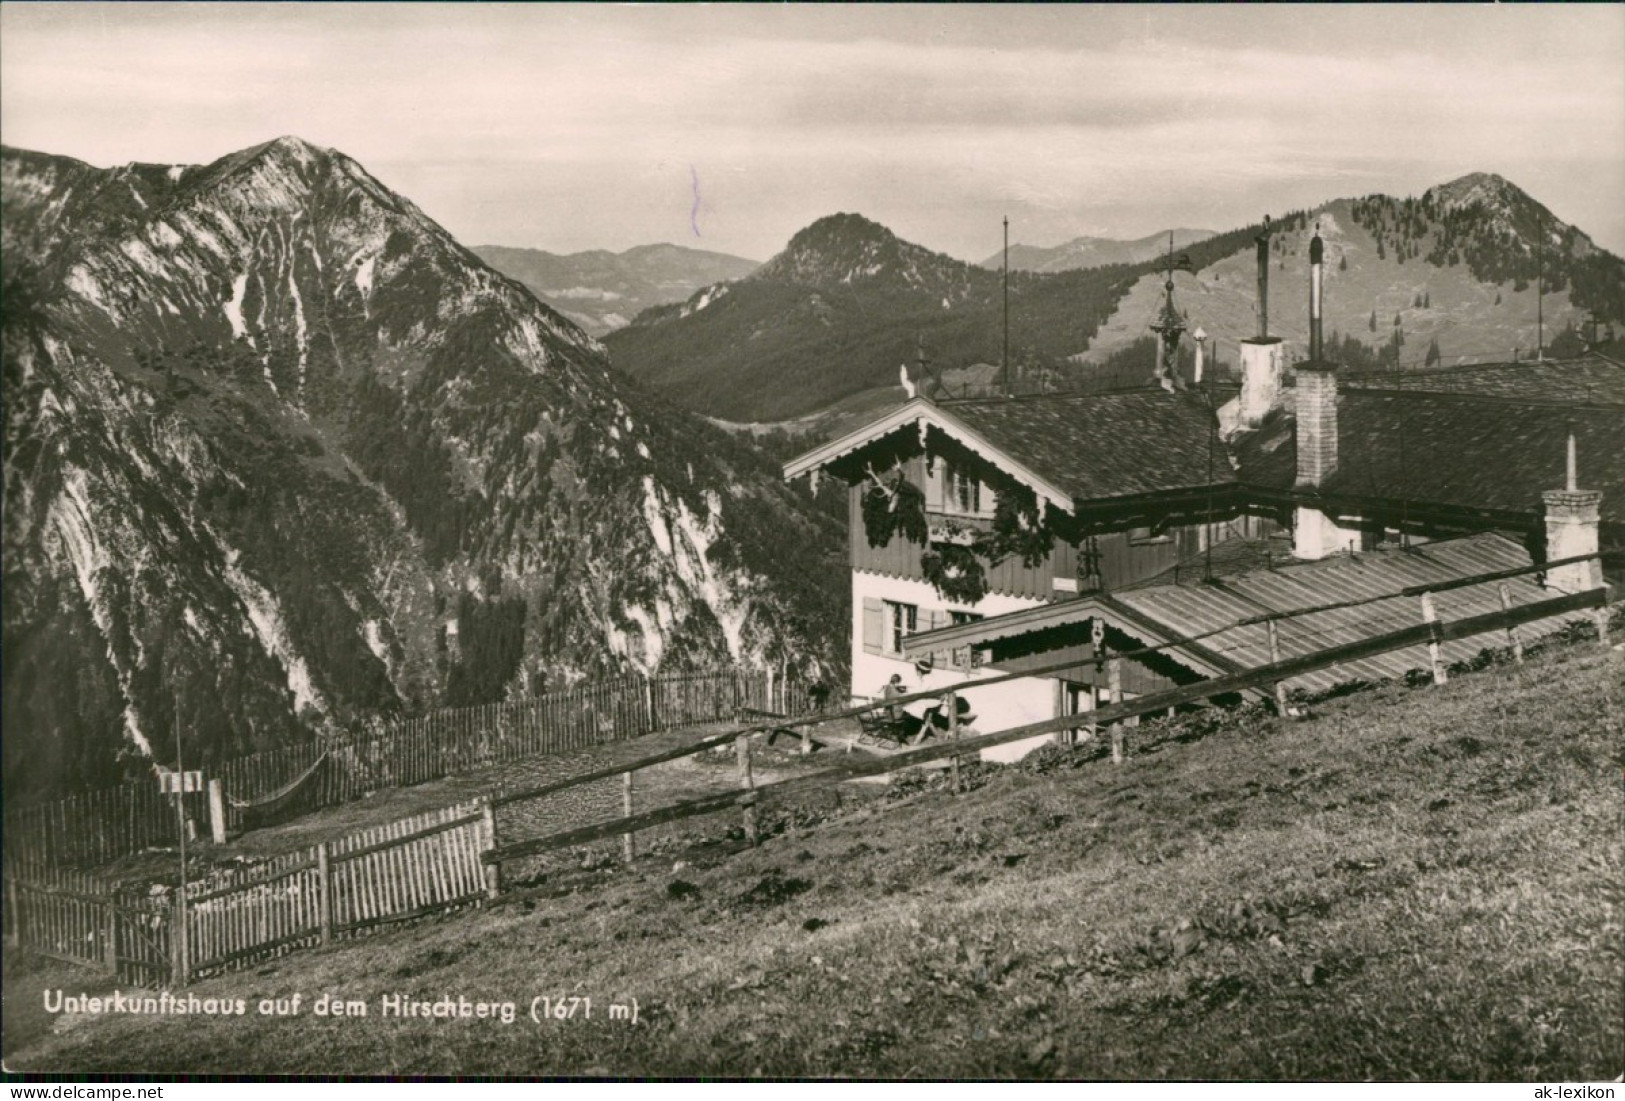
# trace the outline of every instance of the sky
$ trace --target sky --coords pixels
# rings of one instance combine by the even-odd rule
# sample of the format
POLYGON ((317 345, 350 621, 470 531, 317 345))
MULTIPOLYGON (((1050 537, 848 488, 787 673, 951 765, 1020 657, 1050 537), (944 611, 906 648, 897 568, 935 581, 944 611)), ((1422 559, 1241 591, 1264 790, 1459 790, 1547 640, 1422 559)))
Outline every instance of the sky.
POLYGON ((1618 255, 1625 243, 1625 5, 665 5, 297 3, 63 3, 9 0, 0 5, 0 141, 109 166, 128 162, 203 163, 287 133, 347 153, 469 245, 498 244, 564 252, 668 242, 766 260, 813 219, 840 211, 863 213, 911 241, 975 262, 999 250, 1006 215, 1012 242, 1051 246, 1081 235, 1139 237, 1174 225, 1219 231, 1335 198, 1379 192, 1406 196, 1472 171, 1499 172, 1618 255))

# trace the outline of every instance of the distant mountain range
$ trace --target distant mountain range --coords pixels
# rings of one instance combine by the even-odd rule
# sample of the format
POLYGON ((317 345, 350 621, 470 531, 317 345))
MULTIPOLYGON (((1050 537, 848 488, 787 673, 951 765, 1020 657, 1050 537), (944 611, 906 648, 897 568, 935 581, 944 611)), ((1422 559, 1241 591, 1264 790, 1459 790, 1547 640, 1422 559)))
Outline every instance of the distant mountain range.
MULTIPOLYGON (((1001 361, 1002 275, 907 242, 868 218, 848 213, 824 217, 796 234, 782 252, 743 280, 702 289, 684 303, 651 309, 604 339, 619 366, 690 407, 729 421, 781 420, 811 413, 872 387, 895 385, 901 363, 915 364, 921 350, 938 367, 1001 361)), ((1010 280, 1012 355, 1057 357, 1085 346, 1139 272, 1121 265, 1048 275, 1013 271, 1010 280)))
POLYGON ((134 164, 108 170, 40 152, 0 150, 4 408, 3 746, 6 794, 54 792, 174 760, 175 729, 186 730, 188 765, 305 739, 397 710, 487 702, 578 677, 784 660, 810 672, 839 663, 845 636, 844 527, 731 436, 627 383, 594 340, 489 266, 347 156, 287 137, 198 167, 134 164))
POLYGON ((759 268, 759 262, 719 253, 663 244, 634 247, 618 254, 600 250, 561 255, 540 250, 489 245, 475 247, 473 251, 495 269, 521 282, 545 303, 577 323, 591 335, 600 336, 621 327, 645 309, 684 300, 701 287, 742 277, 759 268))
MULTIPOLYGON (((1436 345, 1440 363, 1514 358, 1534 353, 1542 313, 1547 346, 1566 329, 1580 329, 1589 314, 1601 321, 1625 322, 1625 261, 1595 245, 1583 231, 1560 220, 1514 184, 1495 174, 1474 173, 1403 200, 1380 194, 1336 201, 1279 221, 1272 239, 1269 316, 1271 332, 1287 340, 1289 357, 1307 354, 1308 243, 1318 227, 1326 248, 1324 303, 1326 334, 1384 351, 1399 332, 1399 361, 1422 364, 1436 345), (1537 309, 1536 276, 1544 265, 1545 297, 1537 309)), ((1176 294, 1181 309, 1217 341, 1222 362, 1235 363, 1235 342, 1257 334, 1256 260, 1247 246, 1194 274, 1176 273, 1176 294)), ((1148 272, 1134 284, 1080 359, 1099 362, 1139 340, 1162 298, 1162 277, 1148 272)))
MULTIPOLYGON (((648 311, 605 339, 617 365, 689 407, 734 424, 805 423, 831 409, 854 410, 900 399, 899 366, 914 365, 923 348, 928 375, 1003 361, 1002 275, 899 240, 890 230, 854 213, 825 217, 795 235, 784 251, 744 279, 701 289, 685 302, 648 311)), ((1379 195, 1332 201, 1312 211, 1284 212, 1272 220, 1271 332, 1290 341, 1289 354, 1302 355, 1307 332, 1307 242, 1318 222, 1328 247, 1326 329, 1353 342, 1348 354, 1371 359, 1392 342, 1397 317, 1403 361, 1421 361, 1437 339, 1441 357, 1507 358, 1533 350, 1536 342, 1535 274, 1542 263, 1546 273, 1544 311, 1547 341, 1593 312, 1599 320, 1625 323, 1625 264, 1498 175, 1474 174, 1405 200, 1379 195)), ((1087 384, 1102 365, 1116 381, 1143 356, 1141 380, 1149 374, 1149 328, 1162 304, 1161 248, 1144 260, 1047 273, 1011 271, 1008 357, 1013 375, 1063 387, 1087 384)), ((1175 275, 1177 302, 1192 326, 1215 338, 1221 362, 1236 363, 1235 342, 1258 332, 1253 225, 1176 245, 1195 270, 1175 275)))
MULTIPOLYGON (((1013 243, 1009 250, 1009 265, 1011 270, 1051 273, 1114 264, 1139 264, 1165 255, 1172 235, 1172 247, 1178 251, 1215 235, 1212 231, 1182 228, 1156 233, 1132 241, 1100 237, 1083 236, 1050 248, 1013 243)), ((981 266, 994 270, 1002 270, 1005 259, 1003 250, 982 261, 981 266)))

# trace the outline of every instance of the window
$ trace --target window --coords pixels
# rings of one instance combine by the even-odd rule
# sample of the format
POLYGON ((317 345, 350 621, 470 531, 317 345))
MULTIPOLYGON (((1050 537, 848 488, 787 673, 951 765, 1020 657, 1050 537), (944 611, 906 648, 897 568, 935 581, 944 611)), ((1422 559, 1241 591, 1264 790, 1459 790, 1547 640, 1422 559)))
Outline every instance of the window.
MULTIPOLYGON (((955 669, 966 670, 979 668, 983 663, 982 651, 972 644, 954 649, 950 658, 951 664, 955 669)), ((952 626, 957 626, 979 621, 985 618, 982 614, 973 612, 950 610, 947 614, 952 626)))
POLYGON ((973 469, 966 464, 938 456, 932 459, 927 465, 926 492, 928 511, 945 515, 984 517, 991 515, 994 495, 991 488, 983 485, 973 469))
POLYGON ((1129 539, 1131 545, 1156 544, 1172 542, 1172 537, 1164 532, 1160 532, 1150 526, 1130 528, 1129 539))
POLYGON ((979 514, 981 510, 981 488, 979 480, 950 464, 945 464, 944 479, 944 505, 945 511, 969 515, 979 514))
POLYGON ((889 653, 900 653, 903 648, 903 640, 916 632, 918 621, 918 609, 916 605, 885 601, 885 622, 887 631, 885 638, 885 651, 889 653))

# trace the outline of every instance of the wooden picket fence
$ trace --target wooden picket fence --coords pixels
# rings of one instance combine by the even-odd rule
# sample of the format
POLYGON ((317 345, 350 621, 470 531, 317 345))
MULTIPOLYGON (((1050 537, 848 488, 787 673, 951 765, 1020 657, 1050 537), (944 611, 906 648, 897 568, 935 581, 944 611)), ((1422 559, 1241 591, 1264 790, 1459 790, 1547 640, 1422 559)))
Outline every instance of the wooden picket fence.
MULTIPOLYGON (((205 769, 224 788, 226 828, 232 832, 360 798, 377 790, 423 783, 482 767, 698 723, 731 719, 744 707, 784 714, 807 708, 805 687, 788 683, 783 671, 737 669, 653 678, 627 677, 508 703, 439 711, 394 723, 378 735, 303 744, 240 757, 205 769), (294 790, 279 797, 277 792, 296 781, 294 790)), ((4 835, 7 858, 29 870, 103 864, 148 848, 177 845, 181 828, 173 796, 162 795, 151 776, 31 807, 6 808, 4 835)), ((185 794, 185 818, 195 825, 209 822, 209 794, 185 794)))
POLYGON ((481 855, 495 844, 489 802, 475 801, 404 819, 242 869, 216 869, 205 879, 153 896, 130 896, 95 876, 63 870, 6 869, 5 928, 9 944, 112 974, 121 982, 142 986, 183 985, 191 979, 249 965, 288 952, 370 932, 388 925, 478 902, 494 891, 494 873, 482 864, 481 855))
POLYGON ((67 869, 31 869, 26 872, 9 860, 5 866, 4 926, 7 943, 14 947, 23 946, 43 955, 110 973, 121 983, 152 986, 168 979, 170 963, 169 910, 166 901, 124 891, 94 875, 67 869))
POLYGON ((172 973, 180 981, 247 965, 275 955, 365 933, 382 926, 473 903, 487 896, 487 875, 479 856, 492 844, 490 815, 486 803, 475 801, 398 821, 257 866, 223 883, 189 887, 183 904, 176 902, 176 922, 184 922, 185 939, 176 946, 172 973))

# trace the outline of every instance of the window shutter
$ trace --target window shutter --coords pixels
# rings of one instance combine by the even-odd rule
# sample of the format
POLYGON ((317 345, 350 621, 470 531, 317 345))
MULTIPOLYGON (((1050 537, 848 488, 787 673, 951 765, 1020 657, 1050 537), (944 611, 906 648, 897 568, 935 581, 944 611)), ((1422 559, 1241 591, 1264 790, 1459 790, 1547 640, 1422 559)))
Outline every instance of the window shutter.
POLYGON ((862 644, 865 653, 878 654, 882 652, 885 628, 883 602, 877 598, 864 597, 863 602, 863 625, 862 644))
POLYGON ((926 463, 925 490, 926 507, 928 511, 941 512, 944 508, 944 486, 947 464, 945 459, 938 457, 926 463))

